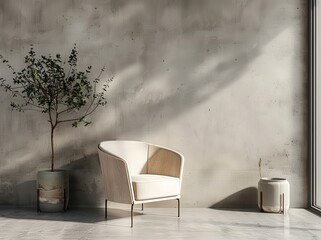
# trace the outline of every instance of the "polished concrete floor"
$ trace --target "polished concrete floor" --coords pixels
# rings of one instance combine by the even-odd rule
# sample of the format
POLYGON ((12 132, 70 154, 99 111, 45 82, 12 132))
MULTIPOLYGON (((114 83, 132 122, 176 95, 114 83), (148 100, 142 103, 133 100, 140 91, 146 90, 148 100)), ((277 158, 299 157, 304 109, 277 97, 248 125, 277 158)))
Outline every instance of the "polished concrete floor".
POLYGON ((287 215, 271 214, 248 211, 219 210, 202 208, 186 208, 182 209, 180 218, 176 218, 177 209, 145 208, 143 212, 139 209, 135 209, 134 228, 130 228, 130 211, 123 209, 109 209, 109 220, 105 222, 103 209, 72 209, 64 213, 38 213, 31 209, 0 208, 0 209, 0 239, 28 239, 32 240, 43 239, 136 239, 146 239, 150 240, 163 239, 260 239, 287 239, 296 240, 321 239, 321 218, 304 209, 291 209, 287 215))

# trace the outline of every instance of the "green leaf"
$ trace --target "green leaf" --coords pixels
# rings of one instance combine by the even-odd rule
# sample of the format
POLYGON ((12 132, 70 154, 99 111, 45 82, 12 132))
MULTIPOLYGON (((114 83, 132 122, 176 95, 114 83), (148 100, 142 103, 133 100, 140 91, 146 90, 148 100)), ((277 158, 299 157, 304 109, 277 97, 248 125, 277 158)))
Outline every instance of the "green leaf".
POLYGON ((107 103, 106 98, 108 84, 112 78, 104 82, 101 92, 96 92, 96 86, 101 80, 101 75, 105 68, 104 66, 96 76, 92 76, 92 66, 88 66, 83 69, 78 68, 78 52, 75 43, 65 61, 61 61, 62 57, 61 53, 37 56, 32 45, 29 51, 24 58, 24 66, 21 70, 17 71, 10 65, 8 60, 4 59, 0 54, 0 59, 4 67, 10 69, 12 74, 12 81, 8 81, 4 78, 0 76, 0 86, 4 91, 9 92, 16 101, 10 104, 13 110, 22 111, 24 108, 35 107, 45 114, 51 113, 53 114, 64 111, 61 115, 58 114, 58 121, 65 122, 71 122, 72 127, 76 127, 82 122, 84 126, 88 126, 91 122, 85 121, 85 117, 91 114, 96 110, 98 106, 102 106, 107 103), (72 118, 75 121, 64 121, 72 118), (62 109, 68 109, 65 111, 62 109))

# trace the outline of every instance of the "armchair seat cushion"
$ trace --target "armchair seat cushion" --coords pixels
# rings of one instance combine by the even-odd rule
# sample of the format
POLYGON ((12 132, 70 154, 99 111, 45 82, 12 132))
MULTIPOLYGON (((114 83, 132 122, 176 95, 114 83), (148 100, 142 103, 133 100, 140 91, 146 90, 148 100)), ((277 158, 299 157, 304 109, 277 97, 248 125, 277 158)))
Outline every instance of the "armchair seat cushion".
POLYGON ((144 174, 137 175, 131 176, 132 180, 135 198, 137 200, 145 200, 157 198, 161 198, 179 195, 180 193, 180 182, 179 178, 161 175, 144 174))

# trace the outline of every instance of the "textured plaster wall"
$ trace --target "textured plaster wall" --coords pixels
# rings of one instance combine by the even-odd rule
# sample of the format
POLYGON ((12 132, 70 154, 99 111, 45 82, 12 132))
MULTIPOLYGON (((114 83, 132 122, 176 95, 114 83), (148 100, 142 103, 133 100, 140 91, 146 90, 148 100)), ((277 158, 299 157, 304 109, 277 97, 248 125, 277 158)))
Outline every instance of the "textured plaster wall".
MULTIPOLYGON (((71 171, 71 206, 103 206, 102 182, 96 148, 99 141, 111 139, 127 139, 147 141, 176 149, 186 156, 186 161, 182 191, 182 206, 187 207, 254 207, 256 200, 256 188, 259 177, 258 162, 262 157, 264 176, 286 177, 291 185, 291 207, 305 207, 307 200, 307 48, 306 35, 307 29, 306 0, 260 0, 142 1, 100 0, 84 1, 62 0, 57 1, 41 0, 1 0, 0 5, 0 53, 5 55, 18 69, 31 43, 39 53, 47 54, 59 52, 67 56, 75 41, 78 45, 79 58, 82 65, 93 65, 96 71, 106 63, 107 69, 104 77, 116 76, 108 95, 109 105, 92 116, 93 124, 86 128, 73 129, 67 124, 59 128, 56 136, 57 166, 71 171)), ((35 206, 36 171, 49 168, 49 126, 44 115, 30 112, 23 114, 11 111, 9 105, 11 100, 10 95, 0 92, 0 204, 35 206)), ((176 203, 162 203, 149 206, 172 206, 176 203)), ((7 76, 7 71, 0 67, 1 76, 7 76)))

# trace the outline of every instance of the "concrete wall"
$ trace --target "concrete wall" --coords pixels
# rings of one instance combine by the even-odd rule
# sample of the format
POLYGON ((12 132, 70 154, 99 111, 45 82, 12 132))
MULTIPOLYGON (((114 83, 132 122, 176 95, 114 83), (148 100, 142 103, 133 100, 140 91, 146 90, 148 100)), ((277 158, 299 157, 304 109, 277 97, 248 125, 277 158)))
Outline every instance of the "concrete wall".
MULTIPOLYGON (((72 128, 68 125, 61 126, 56 133, 57 166, 71 170, 71 206, 99 206, 103 205, 102 182, 96 150, 96 146, 101 140, 116 139, 142 140, 166 146, 180 151, 186 158, 182 195, 182 207, 254 207, 256 200, 256 188, 259 177, 258 162, 261 157, 263 164, 263 176, 287 177, 291 185, 291 207, 305 207, 307 200, 307 40, 307 8, 305 0, 263 0, 139 1, 101 0, 85 1, 61 0, 57 1, 41 0, 1 0, 0 5, 0 52, 19 68, 31 43, 41 54, 58 53, 67 56, 75 41, 78 45, 80 64, 93 66, 96 71, 106 63, 107 69, 104 77, 116 76, 108 95, 109 105, 92 116, 93 124, 86 128, 72 128)), ((36 171, 49 168, 49 125, 41 114, 12 112, 9 106, 11 99, 9 95, 2 92, 0 96, 0 204, 35 206, 36 171)), ((162 203, 149 206, 171 206, 176 203, 162 203)), ((7 72, 2 69, 1 74, 6 76, 7 72)))

